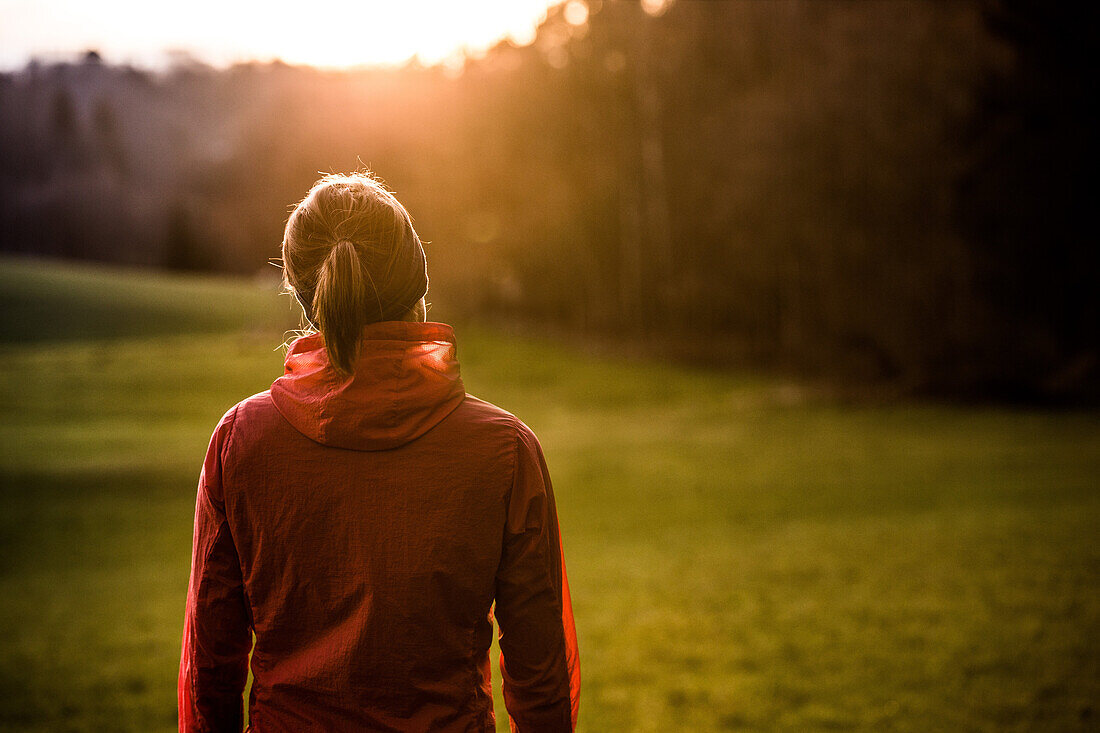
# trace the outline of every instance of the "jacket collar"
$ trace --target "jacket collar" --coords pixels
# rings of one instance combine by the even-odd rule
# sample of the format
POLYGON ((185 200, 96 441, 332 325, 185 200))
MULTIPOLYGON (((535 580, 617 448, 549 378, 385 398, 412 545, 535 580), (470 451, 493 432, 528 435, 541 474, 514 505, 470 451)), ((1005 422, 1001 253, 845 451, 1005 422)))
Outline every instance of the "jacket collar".
POLYGON ((271 395, 276 408, 300 433, 323 445, 356 450, 386 450, 403 445, 425 434, 459 405, 465 396, 458 363, 453 329, 444 323, 387 321, 365 326, 354 375, 342 379, 330 365, 321 333, 296 338, 285 357, 285 373, 272 384, 271 395))

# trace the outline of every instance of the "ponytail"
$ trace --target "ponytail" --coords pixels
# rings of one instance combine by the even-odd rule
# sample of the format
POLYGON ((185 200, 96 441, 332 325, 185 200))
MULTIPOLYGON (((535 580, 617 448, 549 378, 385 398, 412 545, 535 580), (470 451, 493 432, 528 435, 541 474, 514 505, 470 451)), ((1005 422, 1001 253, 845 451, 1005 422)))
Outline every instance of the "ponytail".
POLYGON ((353 375, 358 358, 363 328, 378 321, 403 320, 424 296, 428 287, 425 254, 406 208, 369 173, 331 174, 318 181, 288 217, 282 245, 285 285, 297 297, 311 326, 322 333, 331 366, 342 377, 353 375))
POLYGON ((351 240, 343 239, 334 246, 319 270, 311 307, 314 323, 323 335, 326 350, 333 368, 342 376, 348 376, 353 372, 358 353, 361 330, 368 323, 378 319, 368 317, 372 307, 379 308, 377 304, 369 302, 371 294, 377 299, 373 284, 366 282, 369 277, 361 263, 359 253, 351 240))

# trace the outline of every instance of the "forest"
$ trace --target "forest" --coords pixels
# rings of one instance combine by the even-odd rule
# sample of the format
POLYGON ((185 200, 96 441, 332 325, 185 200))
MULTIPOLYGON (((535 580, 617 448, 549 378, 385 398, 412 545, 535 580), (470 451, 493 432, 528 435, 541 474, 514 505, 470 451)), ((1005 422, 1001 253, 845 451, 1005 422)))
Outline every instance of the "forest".
POLYGON ((284 218, 321 172, 370 168, 405 202, 428 249, 434 319, 507 321, 640 348, 657 356, 716 366, 766 368, 845 386, 965 400, 1079 405, 1100 398, 1100 336, 1096 244, 1089 244, 1085 200, 1092 157, 1095 11, 1073 12, 1030 0, 987 2, 748 2, 572 0, 552 8, 530 46, 501 43, 483 55, 444 65, 326 71, 274 62, 215 68, 182 54, 168 69, 150 70, 110 62, 93 49, 70 62, 36 61, 0 75, 0 251, 156 268, 241 273, 274 280, 284 218))

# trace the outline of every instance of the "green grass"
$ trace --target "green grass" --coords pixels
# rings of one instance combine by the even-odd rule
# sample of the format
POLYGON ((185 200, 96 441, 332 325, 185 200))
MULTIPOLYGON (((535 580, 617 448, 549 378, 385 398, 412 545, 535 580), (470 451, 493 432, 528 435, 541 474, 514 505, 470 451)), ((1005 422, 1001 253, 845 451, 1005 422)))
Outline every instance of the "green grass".
POLYGON ((265 280, 249 284, 238 279, 210 277, 169 277, 144 269, 121 270, 102 266, 78 265, 7 257, 0 260, 0 311, 4 318, 0 343, 20 343, 72 339, 88 341, 99 339, 148 338, 153 336, 221 332, 267 333, 297 323, 293 298, 275 296, 279 289, 279 271, 272 267, 265 280))
MULTIPOLYGON (((1100 711, 1100 551, 1095 538, 1100 512, 1100 415, 908 404, 849 406, 775 380, 590 356, 540 340, 459 327, 459 352, 468 389, 517 413, 540 435, 554 476, 580 640, 583 678, 581 728, 586 731, 835 730, 1093 730, 1100 711)), ((257 284, 0 260, 6 333, 0 348, 0 730, 174 730, 176 673, 197 473, 209 434, 223 411, 280 374, 282 329, 293 326, 285 297, 257 284)))

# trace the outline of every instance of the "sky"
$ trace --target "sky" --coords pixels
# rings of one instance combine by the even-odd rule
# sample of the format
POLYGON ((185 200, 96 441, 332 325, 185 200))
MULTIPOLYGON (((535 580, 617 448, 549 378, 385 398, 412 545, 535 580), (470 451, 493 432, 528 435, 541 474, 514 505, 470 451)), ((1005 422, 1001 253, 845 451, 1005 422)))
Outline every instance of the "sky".
POLYGON ((400 64, 416 54, 425 65, 455 59, 464 51, 477 55, 507 36, 520 46, 530 42, 548 7, 561 0, 325 0, 318 2, 275 0, 189 0, 185 2, 158 2, 154 0, 0 0, 0 68, 20 68, 33 56, 45 61, 72 59, 86 50, 97 49, 106 61, 158 68, 167 64, 171 53, 183 53, 220 67, 239 61, 281 59, 286 62, 331 68, 375 64, 400 64))

